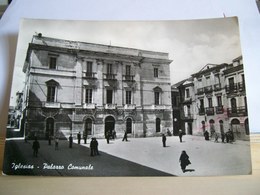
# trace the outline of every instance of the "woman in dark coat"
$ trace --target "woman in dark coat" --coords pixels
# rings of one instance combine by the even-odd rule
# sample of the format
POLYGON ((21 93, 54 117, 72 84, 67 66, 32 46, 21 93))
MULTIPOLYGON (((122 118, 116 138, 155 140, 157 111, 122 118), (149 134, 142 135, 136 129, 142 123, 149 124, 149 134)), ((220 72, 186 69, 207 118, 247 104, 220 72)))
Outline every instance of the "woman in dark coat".
POLYGON ((186 166, 189 166, 187 165, 191 164, 189 160, 189 156, 187 155, 186 151, 182 151, 181 155, 179 159, 180 165, 183 172, 185 172, 186 166))

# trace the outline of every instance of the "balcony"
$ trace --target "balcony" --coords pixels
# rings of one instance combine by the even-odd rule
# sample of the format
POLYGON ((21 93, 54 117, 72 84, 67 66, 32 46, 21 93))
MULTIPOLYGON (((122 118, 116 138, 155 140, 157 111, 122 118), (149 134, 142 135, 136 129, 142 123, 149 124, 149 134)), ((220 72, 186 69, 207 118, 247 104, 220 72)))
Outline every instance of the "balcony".
POLYGON ((216 106, 215 109, 216 114, 223 114, 224 113, 224 109, 223 106, 216 106))
POLYGON ((116 80, 116 74, 112 74, 108 73, 110 74, 104 74, 104 80, 116 80))
POLYGON ((205 107, 206 113, 208 116, 213 115, 214 115, 214 107, 207 107, 206 109, 205 107))
POLYGON ((221 84, 219 83, 217 84, 215 84, 214 87, 214 91, 220 91, 221 89, 221 84))
POLYGON ((238 87, 237 83, 235 83, 231 85, 226 85, 225 90, 226 88, 226 92, 227 94, 232 93, 237 93, 238 89, 238 87))
POLYGON ((205 115, 205 108, 199 108, 199 115, 205 115))
POLYGON ((228 117, 241 117, 246 116, 248 115, 247 110, 247 108, 245 107, 238 107, 236 108, 229 108, 227 109, 228 113, 228 117))
POLYGON ((187 98, 183 101, 183 105, 192 104, 192 99, 191 98, 187 98))
POLYGON ((116 109, 116 104, 105 104, 104 108, 107 109, 116 109))
POLYGON ((95 77, 96 73, 94 72, 86 72, 85 74, 85 78, 88 79, 96 79, 96 75, 95 77))
POLYGON ((181 119, 184 120, 193 120, 193 114, 189 113, 181 113, 181 119))
POLYGON ((238 85, 238 89, 240 92, 245 91, 245 83, 243 82, 239 82, 238 85))
POLYGON ((125 104, 124 107, 125 110, 132 110, 136 108, 136 105, 134 104, 125 104))
POLYGON ((211 93, 213 91, 213 87, 211 86, 208 86, 204 87, 204 92, 207 93, 211 93))
POLYGON ((134 75, 123 75, 123 81, 130 82, 135 82, 134 77, 134 75))
POLYGON ((200 95, 204 93, 204 88, 198 88, 197 91, 197 95, 200 95))
POLYGON ((91 103, 85 103, 83 106, 84 109, 95 109, 95 104, 91 103))
POLYGON ((50 108, 60 108, 60 103, 58 102, 43 102, 43 107, 50 108))

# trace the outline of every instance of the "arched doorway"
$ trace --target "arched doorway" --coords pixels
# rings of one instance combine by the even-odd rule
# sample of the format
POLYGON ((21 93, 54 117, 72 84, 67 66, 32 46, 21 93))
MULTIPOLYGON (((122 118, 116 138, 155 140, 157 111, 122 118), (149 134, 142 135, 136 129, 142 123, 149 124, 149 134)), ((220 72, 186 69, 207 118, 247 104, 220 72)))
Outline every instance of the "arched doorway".
POLYGON ((241 136, 240 121, 237 119, 233 119, 231 122, 231 129, 236 136, 236 137, 240 138, 241 136))
POLYGON ((156 132, 160 132, 161 130, 161 122, 160 118, 156 118, 156 132))
POLYGON ((54 136, 54 119, 52 118, 47 118, 46 123, 46 134, 47 138, 49 136, 54 136))
POLYGON ((107 131, 108 133, 109 131, 110 136, 112 134, 112 130, 115 130, 115 121, 114 117, 110 116, 109 116, 105 118, 105 132, 104 132, 106 136, 107 131))
POLYGON ((85 122, 85 131, 86 135, 92 135, 92 119, 91 118, 87 118, 85 122))
POLYGON ((132 119, 131 118, 127 118, 126 123, 126 129, 127 133, 131 134, 132 132, 132 119))

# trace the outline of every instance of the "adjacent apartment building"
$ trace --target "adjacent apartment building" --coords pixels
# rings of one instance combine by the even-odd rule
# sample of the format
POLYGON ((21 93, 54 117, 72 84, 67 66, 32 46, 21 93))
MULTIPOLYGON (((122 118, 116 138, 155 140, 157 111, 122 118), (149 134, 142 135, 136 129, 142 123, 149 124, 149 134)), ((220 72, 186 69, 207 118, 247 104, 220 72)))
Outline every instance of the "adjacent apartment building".
POLYGON ((228 131, 229 129, 233 131, 237 139, 249 139, 249 132, 245 83, 242 55, 231 62, 230 64, 222 63, 224 64, 208 64, 202 68, 199 72, 192 74, 191 77, 183 81, 177 85, 179 90, 180 104, 180 122, 178 125, 184 130, 186 134, 202 135, 206 130, 211 133, 215 132, 219 133, 228 131))
POLYGON ((169 65, 172 61, 168 57, 168 53, 150 51, 128 48, 74 41, 64 40, 42 36, 42 34, 34 35, 27 51, 27 55, 23 69, 26 74, 26 79, 24 91, 23 118, 24 126, 26 135, 36 135, 43 138, 49 135, 56 135, 68 137, 71 133, 75 136, 78 132, 91 136, 100 137, 104 137, 107 132, 116 131, 117 136, 122 136, 126 130, 129 136, 138 137, 154 136, 159 135, 172 126, 171 90, 169 65))

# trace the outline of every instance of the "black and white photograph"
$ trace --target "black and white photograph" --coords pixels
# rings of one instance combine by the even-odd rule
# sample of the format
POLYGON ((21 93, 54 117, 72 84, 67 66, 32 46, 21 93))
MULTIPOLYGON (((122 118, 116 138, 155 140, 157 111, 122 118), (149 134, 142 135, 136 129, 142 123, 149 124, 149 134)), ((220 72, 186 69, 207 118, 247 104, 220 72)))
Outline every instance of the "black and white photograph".
POLYGON ((61 176, 206 176, 245 175, 252 174, 249 125, 246 90, 246 75, 244 71, 243 57, 240 42, 239 24, 237 17, 225 17, 216 19, 185 20, 129 21, 100 21, 24 19, 20 23, 9 108, 3 167, 3 175, 61 176))

